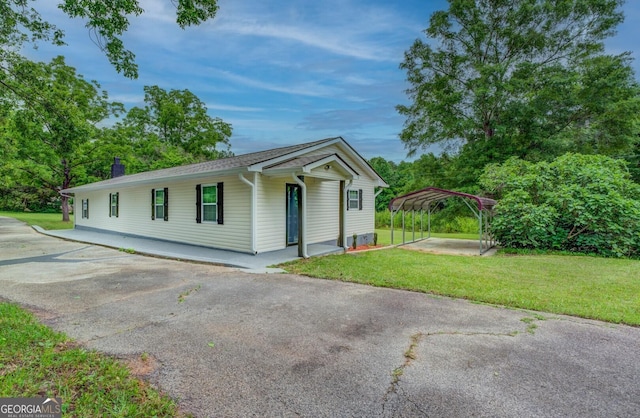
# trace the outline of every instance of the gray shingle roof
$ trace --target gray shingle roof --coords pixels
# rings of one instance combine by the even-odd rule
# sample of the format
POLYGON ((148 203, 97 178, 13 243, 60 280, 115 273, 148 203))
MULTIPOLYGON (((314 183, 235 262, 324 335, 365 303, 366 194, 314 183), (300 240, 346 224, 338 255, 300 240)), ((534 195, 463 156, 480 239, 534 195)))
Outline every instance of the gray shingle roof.
POLYGON ((321 160, 335 154, 321 154, 323 155, 318 155, 298 157, 282 162, 271 165, 264 167, 264 169, 277 168, 291 168, 302 167, 308 164, 321 160))
POLYGON ((201 174, 221 172, 247 167, 264 162, 315 146, 341 138, 339 136, 301 144, 262 151, 188 165, 144 172, 119 177, 72 188, 62 190, 63 193, 72 193, 78 191, 126 185, 134 183, 141 183, 158 179, 171 178, 201 174))

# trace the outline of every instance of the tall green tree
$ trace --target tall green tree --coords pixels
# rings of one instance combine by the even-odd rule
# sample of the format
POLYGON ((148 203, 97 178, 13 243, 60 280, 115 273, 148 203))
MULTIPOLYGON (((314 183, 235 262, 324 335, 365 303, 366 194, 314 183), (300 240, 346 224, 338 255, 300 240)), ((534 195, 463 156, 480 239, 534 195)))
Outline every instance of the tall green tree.
POLYGON ((370 165, 374 168, 389 185, 389 187, 382 190, 376 199, 376 211, 386 211, 390 202, 393 198, 403 194, 407 184, 412 183, 412 163, 403 161, 398 164, 392 161, 384 159, 383 157, 375 157, 369 160, 370 165))
MULTIPOLYGON (((75 69, 66 65, 62 57, 56 57, 48 64, 21 60, 11 64, 8 73, 14 76, 3 81, 11 93, 12 109, 3 120, 2 132, 5 141, 9 142, 13 155, 11 163, 14 173, 20 173, 17 183, 50 190, 56 198, 60 190, 74 186, 84 166, 90 163, 101 143, 98 139, 101 129, 98 124, 111 116, 123 111, 122 104, 108 102, 107 92, 101 91, 98 82, 89 82, 76 73, 75 69)), ((69 221, 68 196, 60 194, 63 220, 69 221)))
POLYGON ((197 158, 214 159, 220 156, 226 156, 229 146, 229 138, 232 132, 231 125, 216 117, 208 116, 206 105, 198 97, 188 90, 173 90, 167 91, 157 86, 145 86, 145 109, 135 108, 130 111, 125 119, 125 124, 133 125, 140 129, 144 134, 156 137, 159 141, 180 147, 197 158))
MULTIPOLYGON (((131 78, 137 78, 138 72, 134 53, 125 47, 122 37, 129 27, 131 19, 142 15, 144 11, 138 0, 57 0, 58 8, 71 17, 81 19, 88 31, 88 35, 104 53, 116 70, 131 78)), ((37 45, 40 41, 64 45, 64 31, 42 17, 38 10, 38 3, 33 0, 0 0, 0 44, 4 45, 0 50, 0 62, 5 61, 4 51, 12 47, 14 51, 27 44, 37 45)), ((198 25, 207 20, 215 17, 218 9, 217 0, 170 0, 176 8, 176 23, 183 29, 189 26, 198 25)))
POLYGON ((427 40, 418 39, 405 54, 401 67, 408 73, 410 104, 396 107, 406 120, 401 139, 410 152, 435 144, 453 147, 460 152, 465 163, 474 167, 474 176, 486 163, 503 161, 512 155, 532 160, 549 159, 568 151, 612 154, 632 149, 638 139, 640 110, 639 90, 632 71, 629 54, 605 55, 603 40, 612 35, 623 17, 620 7, 623 0, 449 0, 449 10, 434 12, 425 33, 427 40))
POLYGON ((111 139, 116 147, 120 147, 123 157, 133 172, 162 168, 231 156, 229 139, 232 133, 232 126, 219 118, 210 116, 204 103, 198 97, 188 90, 173 90, 167 91, 157 86, 145 86, 145 106, 131 108, 122 122, 117 124, 111 139))

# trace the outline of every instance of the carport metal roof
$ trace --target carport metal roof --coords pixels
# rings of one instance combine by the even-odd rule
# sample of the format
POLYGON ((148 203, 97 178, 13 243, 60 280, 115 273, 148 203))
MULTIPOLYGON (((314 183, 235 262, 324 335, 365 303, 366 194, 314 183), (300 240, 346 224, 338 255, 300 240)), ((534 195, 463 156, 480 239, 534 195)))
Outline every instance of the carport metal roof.
POLYGON ((423 239, 423 213, 427 210, 428 218, 428 238, 430 237, 431 231, 431 214, 436 208, 438 203, 445 199, 455 197, 460 197, 473 213, 478 221, 479 247, 480 254, 482 254, 494 246, 495 243, 491 229, 491 221, 493 214, 493 209, 497 202, 492 199, 455 191, 447 190, 434 187, 429 187, 424 189, 406 194, 392 199, 388 206, 391 213, 391 240, 393 245, 394 231, 394 217, 398 212, 402 212, 402 243, 406 244, 405 235, 405 214, 408 210, 414 214, 411 218, 413 224, 411 228, 413 238, 411 242, 416 241, 415 234, 415 212, 419 210, 420 216, 420 231, 421 239, 423 239), (476 201, 477 207, 473 206, 469 201, 476 201))
POLYGON ((434 203, 452 197, 460 197, 477 201, 478 210, 492 210, 497 202, 493 199, 482 197, 460 192, 452 191, 433 187, 429 187, 424 189, 406 194, 395 198, 389 203, 389 210, 393 212, 402 210, 406 211, 417 210, 427 210, 434 203))

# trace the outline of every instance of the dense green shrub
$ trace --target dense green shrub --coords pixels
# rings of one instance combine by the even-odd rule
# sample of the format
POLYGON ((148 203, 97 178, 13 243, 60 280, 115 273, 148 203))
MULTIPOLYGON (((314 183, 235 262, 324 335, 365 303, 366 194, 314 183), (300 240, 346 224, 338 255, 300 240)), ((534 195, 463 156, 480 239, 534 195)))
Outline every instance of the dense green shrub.
POLYGON ((566 154, 549 163, 543 162, 535 164, 513 158, 500 165, 487 166, 480 180, 482 185, 499 199, 493 226, 494 233, 499 242, 506 246, 517 248, 552 249, 620 257, 640 255, 640 186, 632 181, 624 161, 598 155, 566 154))

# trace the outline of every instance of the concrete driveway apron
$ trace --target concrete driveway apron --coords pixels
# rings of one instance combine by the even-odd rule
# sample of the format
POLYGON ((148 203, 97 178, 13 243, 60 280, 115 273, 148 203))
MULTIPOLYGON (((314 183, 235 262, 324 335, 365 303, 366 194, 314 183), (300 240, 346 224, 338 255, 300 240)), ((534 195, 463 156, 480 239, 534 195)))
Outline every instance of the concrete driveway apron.
POLYGON ((256 275, 229 268, 146 257, 40 235, 17 221, 0 217, 0 297, 21 304, 35 311, 47 324, 89 347, 123 359, 138 373, 178 400, 180 407, 198 417, 239 416, 379 417, 455 416, 535 417, 638 416, 640 409, 640 329, 556 315, 513 310, 420 294, 284 274, 256 275))

